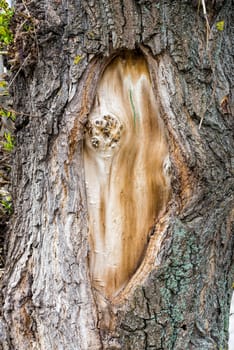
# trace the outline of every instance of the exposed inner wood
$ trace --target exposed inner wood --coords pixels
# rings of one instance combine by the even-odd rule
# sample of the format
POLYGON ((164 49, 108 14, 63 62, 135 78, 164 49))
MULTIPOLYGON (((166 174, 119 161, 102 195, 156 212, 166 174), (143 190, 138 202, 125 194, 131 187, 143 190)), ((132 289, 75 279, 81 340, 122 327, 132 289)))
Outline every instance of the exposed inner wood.
POLYGON ((124 53, 113 60, 106 69, 98 85, 95 101, 89 117, 86 134, 84 151, 85 171, 89 216, 89 232, 90 252, 89 259, 90 271, 93 288, 107 298, 115 297, 129 281, 143 260, 147 245, 148 236, 160 212, 164 209, 168 199, 170 184, 167 168, 169 163, 168 149, 164 130, 159 115, 157 103, 153 92, 147 64, 143 56, 138 53, 124 53))

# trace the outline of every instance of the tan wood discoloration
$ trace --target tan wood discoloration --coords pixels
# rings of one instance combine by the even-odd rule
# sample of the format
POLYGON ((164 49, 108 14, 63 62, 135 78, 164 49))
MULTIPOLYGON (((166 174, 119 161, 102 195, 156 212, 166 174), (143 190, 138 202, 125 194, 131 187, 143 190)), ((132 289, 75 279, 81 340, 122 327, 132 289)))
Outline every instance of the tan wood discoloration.
POLYGON ((108 66, 99 82, 95 101, 89 117, 84 149, 86 182, 89 214, 90 240, 90 253, 89 258, 90 270, 93 287, 106 297, 110 298, 116 296, 128 282, 142 262, 147 245, 147 236, 158 215, 165 207, 169 194, 169 181, 164 171, 164 165, 168 158, 168 148, 162 123, 159 114, 156 100, 154 95, 146 62, 142 54, 124 53, 114 59, 108 66))

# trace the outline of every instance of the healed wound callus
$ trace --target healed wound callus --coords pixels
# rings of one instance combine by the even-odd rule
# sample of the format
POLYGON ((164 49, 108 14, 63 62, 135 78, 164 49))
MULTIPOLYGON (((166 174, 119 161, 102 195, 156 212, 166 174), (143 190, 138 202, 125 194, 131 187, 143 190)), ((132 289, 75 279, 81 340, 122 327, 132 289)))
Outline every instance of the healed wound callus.
POLYGON ((109 148, 115 148, 120 139, 121 134, 123 126, 120 122, 117 117, 109 115, 104 115, 93 120, 89 120, 86 127, 87 132, 90 138, 89 142, 94 149, 102 150, 103 151, 109 148))
POLYGON ((105 297, 111 298, 117 295, 129 281, 143 260, 148 240, 148 234, 160 212, 164 209, 168 198, 170 181, 162 168, 168 159, 168 149, 162 122, 159 115, 157 102, 154 95, 146 62, 142 54, 126 53, 114 59, 106 69, 98 85, 96 98, 87 123, 84 149, 85 171, 89 216, 89 242, 90 246, 89 265, 93 288, 105 297))

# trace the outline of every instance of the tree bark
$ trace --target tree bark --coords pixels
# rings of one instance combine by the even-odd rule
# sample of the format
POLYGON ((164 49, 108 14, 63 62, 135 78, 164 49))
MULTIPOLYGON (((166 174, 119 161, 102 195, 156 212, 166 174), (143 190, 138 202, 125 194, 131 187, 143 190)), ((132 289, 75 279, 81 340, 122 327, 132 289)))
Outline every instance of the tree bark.
POLYGON ((231 53, 233 32, 232 1, 206 1, 210 33, 198 1, 137 1, 129 0, 71 1, 51 0, 38 2, 33 0, 29 2, 16 1, 16 17, 24 13, 34 19, 34 31, 24 36, 20 31, 20 23, 16 24, 15 55, 20 52, 14 64, 12 90, 14 98, 14 109, 22 113, 16 120, 17 146, 15 150, 12 175, 14 206, 12 229, 6 241, 7 256, 2 284, 3 303, 0 327, 2 349, 80 350, 93 349, 163 349, 167 350, 202 349, 219 349, 227 347, 229 311, 233 278, 233 143, 232 127, 233 95, 231 89, 233 78, 233 57, 231 53), (101 305, 92 281, 89 260, 92 254, 89 235, 90 215, 86 192, 84 168, 84 147, 85 131, 102 76, 116 57, 120 57, 125 52, 143 56, 147 65, 160 119, 164 126, 170 161, 170 196, 165 209, 155 219, 151 230, 146 226, 147 245, 137 271, 131 275, 118 295, 105 295, 105 306, 101 305), (217 28, 217 23, 224 21, 223 31, 217 28))

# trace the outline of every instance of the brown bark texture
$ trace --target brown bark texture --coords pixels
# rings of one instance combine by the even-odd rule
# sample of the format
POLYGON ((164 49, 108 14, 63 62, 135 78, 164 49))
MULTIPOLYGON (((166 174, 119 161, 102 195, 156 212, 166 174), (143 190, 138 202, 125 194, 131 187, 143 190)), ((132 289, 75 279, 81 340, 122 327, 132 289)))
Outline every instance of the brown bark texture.
POLYGON ((233 256, 233 98, 233 20, 232 1, 206 1, 209 30, 199 1, 139 0, 60 0, 24 1, 16 0, 16 16, 15 59, 13 66, 11 89, 14 97, 14 109, 22 114, 17 116, 16 125, 17 146, 14 155, 12 175, 12 194, 14 201, 14 211, 11 230, 6 238, 5 249, 7 254, 1 292, 0 348, 6 350, 70 350, 103 349, 142 350, 227 349, 228 319, 234 271, 233 256), (90 252, 89 219, 84 170, 84 149, 85 130, 102 74, 115 58, 130 51, 146 60, 157 105, 157 112, 165 130, 170 162, 167 171, 170 175, 170 197, 164 211, 155 218, 141 262, 136 272, 130 276, 127 285, 115 296, 107 295, 102 304, 92 283, 89 265, 90 252), (20 21, 25 20, 26 16, 33 18, 33 31, 21 34, 20 21))

